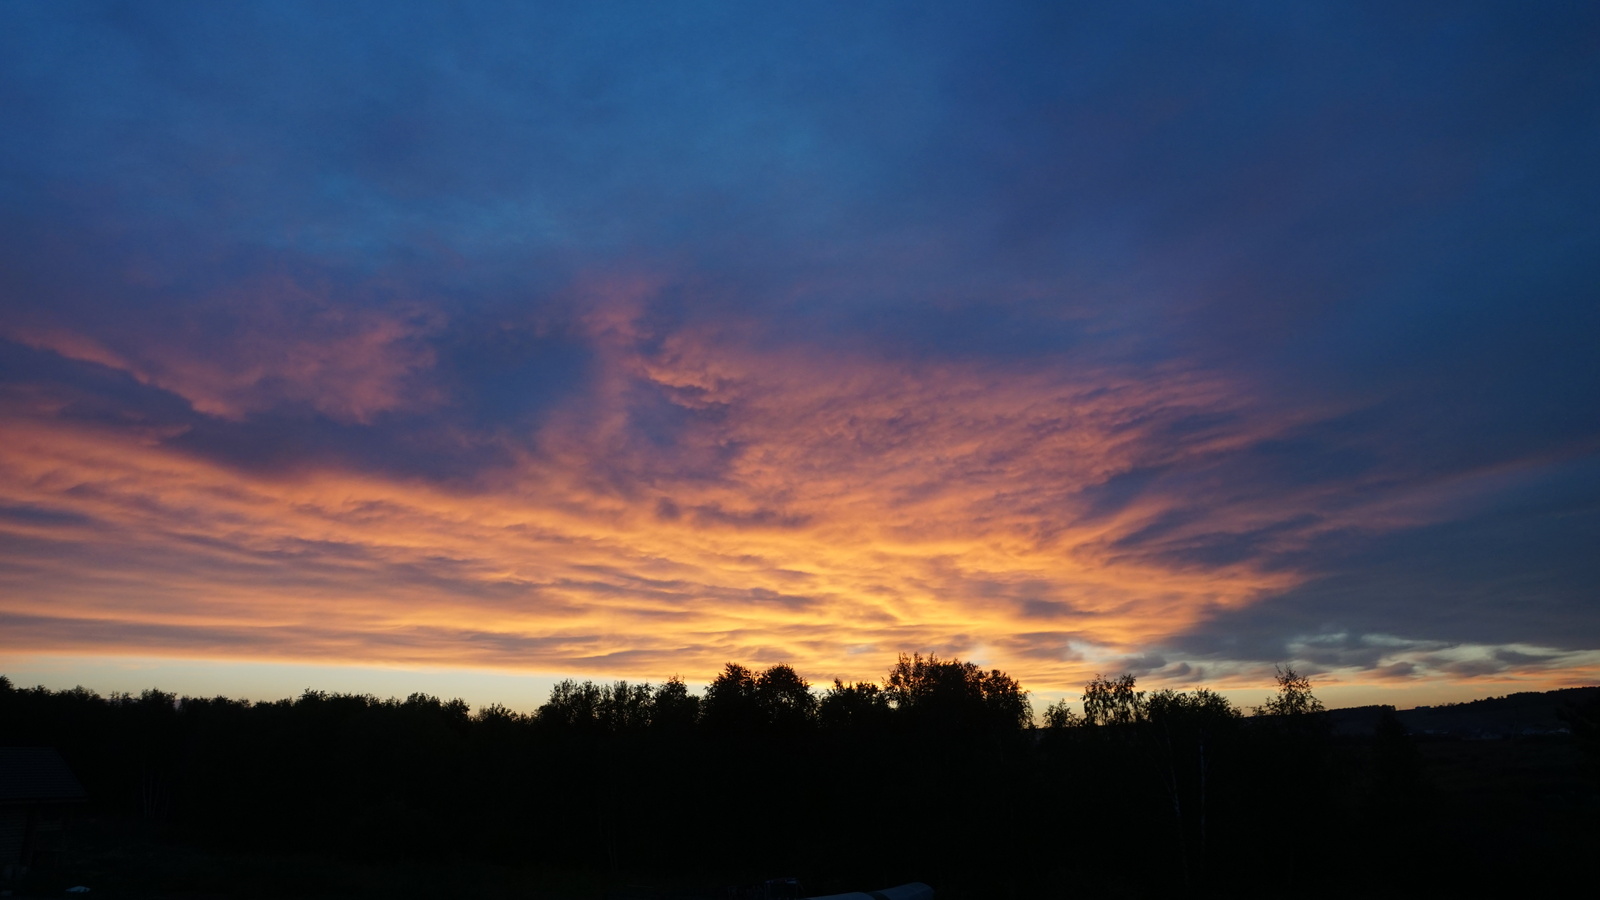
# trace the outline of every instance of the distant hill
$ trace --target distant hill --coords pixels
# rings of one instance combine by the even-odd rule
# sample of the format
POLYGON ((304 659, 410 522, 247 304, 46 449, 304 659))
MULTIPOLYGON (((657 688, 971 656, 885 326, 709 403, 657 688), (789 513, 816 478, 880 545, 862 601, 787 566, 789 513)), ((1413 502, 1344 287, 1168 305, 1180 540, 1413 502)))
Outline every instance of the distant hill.
MULTIPOLYGON (((1438 735, 1468 738, 1497 738, 1518 735, 1554 734, 1565 732, 1566 726, 1558 714, 1564 708, 1581 705, 1600 695, 1600 685, 1541 692, 1523 692, 1459 703, 1395 711, 1396 718, 1414 735, 1438 735)), ((1367 706, 1331 710, 1329 714, 1337 734, 1370 734, 1387 706, 1367 706)))

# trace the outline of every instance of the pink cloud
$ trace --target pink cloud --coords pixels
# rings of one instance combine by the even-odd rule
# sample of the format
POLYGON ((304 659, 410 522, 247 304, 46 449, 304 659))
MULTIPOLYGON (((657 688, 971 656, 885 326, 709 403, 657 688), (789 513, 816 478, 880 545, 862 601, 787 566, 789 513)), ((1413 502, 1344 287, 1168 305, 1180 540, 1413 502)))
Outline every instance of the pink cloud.
POLYGON ((368 309, 334 300, 327 289, 311 289, 285 277, 262 280, 214 303, 222 311, 221 326, 192 323, 172 331, 147 329, 96 336, 59 325, 34 325, 7 329, 6 336, 27 345, 129 372, 140 381, 181 395, 200 412, 234 421, 279 406, 308 408, 339 422, 366 423, 382 413, 428 405, 440 399, 419 377, 435 364, 434 351, 421 339, 439 326, 439 317, 416 309, 406 312, 368 309))

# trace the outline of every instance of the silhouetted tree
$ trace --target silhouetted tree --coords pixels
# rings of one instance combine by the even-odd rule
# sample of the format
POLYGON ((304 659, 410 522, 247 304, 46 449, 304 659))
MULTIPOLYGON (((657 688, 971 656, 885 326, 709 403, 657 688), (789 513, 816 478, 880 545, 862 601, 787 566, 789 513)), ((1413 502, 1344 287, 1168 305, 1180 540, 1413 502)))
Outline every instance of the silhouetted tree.
POLYGON ((1136 677, 1129 672, 1114 680, 1099 675, 1086 685, 1082 699, 1085 723, 1091 725, 1133 725, 1145 720, 1144 692, 1136 691, 1136 677))
POLYGON ((600 727, 603 693, 600 687, 592 681, 578 682, 572 679, 565 679, 553 686, 549 699, 537 710, 536 719, 542 725, 572 730, 596 730, 600 727))
POLYGON ((1560 720, 1565 723, 1578 746, 1588 759, 1591 773, 1596 779, 1600 779, 1600 693, 1595 693, 1581 704, 1568 703, 1557 713, 1560 720))
POLYGON ((481 728, 494 729, 517 726, 528 722, 530 717, 517 712, 501 704, 496 703, 480 709, 473 719, 481 728))
POLYGON ((653 700, 653 711, 652 724, 656 729, 682 732, 692 727, 699 718, 701 701, 700 697, 690 693, 687 686, 680 676, 674 675, 656 690, 653 700))
POLYGON ((631 684, 624 680, 620 680, 601 688, 597 711, 598 718, 605 729, 614 732, 642 730, 649 727, 654 710, 654 691, 648 682, 631 684))
POLYGON ((1279 690, 1276 695, 1268 698, 1257 711, 1257 715, 1280 716, 1295 716, 1324 712, 1324 706, 1312 693, 1310 679, 1299 674, 1291 666, 1279 666, 1275 668, 1279 690))
POLYGON ((876 684, 868 682, 858 682, 848 685, 836 678, 832 686, 824 693, 819 704, 819 720, 823 728, 836 731, 847 730, 866 731, 879 729, 886 723, 890 710, 887 694, 876 684))
POLYGON ((1147 717, 1157 724, 1181 727, 1200 728, 1236 721, 1242 714, 1226 697, 1208 689, 1201 688, 1190 692, 1163 690, 1150 694, 1144 705, 1147 717))
MULTIPOLYGON (((1257 801, 1277 810, 1275 817, 1287 820, 1272 828, 1263 827, 1261 837, 1267 839, 1282 829, 1292 827, 1308 842, 1326 840, 1335 820, 1335 761, 1330 740, 1331 728, 1322 703, 1313 695, 1310 680, 1287 665, 1275 667, 1278 692, 1256 709, 1250 723, 1253 778, 1261 793, 1257 801)), ((1302 854, 1286 853, 1266 861, 1267 871, 1279 878, 1291 880, 1299 878, 1308 862, 1302 854)))
POLYGON ((782 732, 791 733, 802 730, 815 723, 818 699, 810 692, 808 683, 791 667, 785 664, 776 664, 763 671, 756 679, 755 697, 764 725, 782 732))
POLYGON ((996 668, 979 677, 985 706, 996 723, 1005 728, 1027 729, 1033 727, 1033 713, 1028 691, 1023 689, 1019 682, 996 668))
POLYGON ((925 659, 919 654, 901 654, 885 680, 885 695, 895 710, 915 723, 940 727, 997 727, 1008 730, 1032 727, 1032 711, 1027 692, 1013 679, 998 669, 986 672, 971 662, 939 659, 935 654, 925 659))
POLYGON ((1374 798, 1381 807, 1402 808, 1417 801, 1422 785, 1422 758, 1412 739, 1392 707, 1384 707, 1374 729, 1372 745, 1374 798))
POLYGON ((174 771, 179 760, 180 733, 176 725, 180 713, 177 695, 155 689, 146 689, 136 699, 126 694, 113 695, 112 704, 123 712, 124 736, 138 762, 140 771, 137 797, 140 811, 147 819, 165 820, 170 814, 175 792, 174 771))
POLYGON ((1219 739, 1227 740, 1242 714, 1222 695, 1203 688, 1190 692, 1167 690, 1156 691, 1143 701, 1143 712, 1149 731, 1148 747, 1170 802, 1179 838, 1180 860, 1186 879, 1191 871, 1191 857, 1187 850, 1191 831, 1199 849, 1196 857, 1203 867, 1208 858, 1207 852, 1210 836, 1211 775, 1219 739))
POLYGON ((1069 702, 1064 698, 1047 706, 1043 714, 1044 726, 1051 729, 1061 729, 1081 726, 1084 720, 1073 710, 1069 702))
POLYGON ((701 720, 706 727, 718 731, 752 731, 760 726, 762 713, 757 696, 756 676, 747 668, 737 663, 727 662, 723 671, 709 684, 705 695, 700 704, 701 720))
MULTIPOLYGON (((1054 895, 1066 884, 1087 895, 1190 893, 1256 894, 1306 875, 1308 843, 1345 858, 1404 840, 1425 855, 1458 847, 1445 821, 1418 820, 1432 806, 1453 818, 1468 810, 1453 780, 1418 798, 1416 748, 1387 715, 1371 736, 1330 737, 1305 677, 1279 669, 1279 695, 1249 720, 1210 690, 1141 692, 1133 676, 1097 677, 1084 689, 1085 716, 1064 700, 1044 709, 1045 734, 1023 731, 1028 694, 1011 678, 966 662, 914 655, 899 657, 882 684, 836 682, 817 695, 790 665, 758 672, 730 663, 712 685, 705 709, 679 677, 660 685, 562 681, 534 716, 416 693, 402 700, 308 690, 296 699, 258 703, 151 693, 103 697, 86 690, 20 689, 0 676, 0 746, 57 745, 88 789, 96 816, 133 819, 152 814, 166 837, 218 851, 309 854, 378 862, 430 856, 500 864, 726 883, 790 870, 828 890, 925 878, 952 896, 1054 895), (857 811, 920 809, 931 801, 949 816, 922 826, 882 829, 867 839, 837 823, 857 811), (1269 845, 1287 832, 1295 844, 1207 876, 1210 848, 1269 845), (1005 824, 983 841, 959 823, 1005 824), (726 827, 759 818, 760 828, 726 827)), ((1592 747, 1600 715, 1566 715, 1577 737, 1592 747)), ((1525 742, 1565 765, 1564 737, 1525 742)), ((1587 846, 1588 832, 1573 832, 1573 847, 1587 846)))

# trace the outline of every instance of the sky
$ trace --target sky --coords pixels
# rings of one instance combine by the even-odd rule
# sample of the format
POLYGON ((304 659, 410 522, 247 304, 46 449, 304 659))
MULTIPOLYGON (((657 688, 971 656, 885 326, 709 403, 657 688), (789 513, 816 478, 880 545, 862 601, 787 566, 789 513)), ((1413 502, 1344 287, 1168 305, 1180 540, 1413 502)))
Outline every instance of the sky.
POLYGON ((0 664, 16 683, 284 697, 304 687, 404 695, 414 688, 531 708, 555 677, 708 680, 727 662, 792 665, 815 684, 880 678, 899 652, 939 653, 1007 670, 1040 698, 1076 695, 1093 675, 1133 672, 1147 688, 1209 686, 1258 698, 1287 663, 1337 702, 1421 703, 1600 682, 1600 6, 1589 3, 337 3, 9 1, 0 7, 0 664))

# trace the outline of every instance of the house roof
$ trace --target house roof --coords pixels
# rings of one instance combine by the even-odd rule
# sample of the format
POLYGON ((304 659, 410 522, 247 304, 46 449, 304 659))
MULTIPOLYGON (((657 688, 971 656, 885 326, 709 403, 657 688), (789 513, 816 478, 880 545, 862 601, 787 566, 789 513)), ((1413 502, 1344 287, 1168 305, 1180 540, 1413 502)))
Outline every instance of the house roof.
POLYGON ((0 747, 0 803, 24 801, 52 801, 56 802, 79 801, 86 799, 86 793, 60 754, 54 748, 32 747, 0 747))

